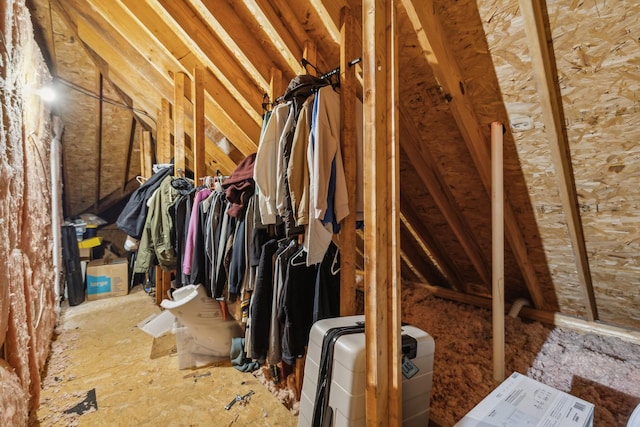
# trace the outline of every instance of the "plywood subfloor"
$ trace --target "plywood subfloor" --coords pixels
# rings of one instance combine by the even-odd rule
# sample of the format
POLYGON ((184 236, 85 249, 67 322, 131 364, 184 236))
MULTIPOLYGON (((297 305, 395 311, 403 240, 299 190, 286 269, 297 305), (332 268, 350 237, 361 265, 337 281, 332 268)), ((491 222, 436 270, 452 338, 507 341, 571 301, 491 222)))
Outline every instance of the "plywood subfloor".
POLYGON ((86 301, 79 306, 64 308, 52 347, 52 352, 44 378, 40 406, 30 425, 39 426, 263 426, 297 426, 297 418, 270 393, 252 374, 239 372, 226 361, 213 366, 196 369, 178 370, 178 356, 168 351, 158 357, 157 341, 155 356, 151 358, 154 338, 138 329, 136 325, 159 309, 145 292, 137 286, 130 295, 95 301, 86 301), (85 400, 87 392, 95 388, 97 408, 80 415, 63 413, 85 400), (237 394, 245 394, 250 390, 256 392, 245 405, 236 404, 228 411, 223 408, 237 394))

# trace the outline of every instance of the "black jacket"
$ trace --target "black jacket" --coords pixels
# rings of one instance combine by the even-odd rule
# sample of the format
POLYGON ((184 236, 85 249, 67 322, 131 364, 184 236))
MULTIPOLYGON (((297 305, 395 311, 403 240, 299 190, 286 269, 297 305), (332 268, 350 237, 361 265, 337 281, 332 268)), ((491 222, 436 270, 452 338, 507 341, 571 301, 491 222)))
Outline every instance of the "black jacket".
POLYGON ((173 174, 173 166, 162 169, 153 175, 137 189, 133 192, 118 218, 116 223, 117 227, 128 235, 136 239, 141 238, 145 223, 148 209, 147 204, 148 199, 159 186, 166 176, 173 174))

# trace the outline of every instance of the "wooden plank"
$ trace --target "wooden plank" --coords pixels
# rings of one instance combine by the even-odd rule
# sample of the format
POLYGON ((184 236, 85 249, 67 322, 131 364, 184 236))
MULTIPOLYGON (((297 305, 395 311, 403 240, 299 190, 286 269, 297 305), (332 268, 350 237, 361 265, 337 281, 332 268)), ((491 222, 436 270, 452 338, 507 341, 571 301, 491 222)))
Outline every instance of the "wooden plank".
POLYGON ((400 282, 399 235, 396 197, 399 188, 397 116, 397 47, 395 37, 395 13, 392 1, 364 0, 363 6, 364 132, 365 228, 365 308, 366 386, 365 393, 367 425, 399 425, 402 419, 402 394, 398 356, 400 352, 400 309, 399 298, 400 282))
MULTIPOLYGON (((617 338, 640 346, 640 333, 637 329, 627 328, 596 322, 587 321, 577 317, 562 314, 562 313, 546 311, 524 306, 520 311, 520 315, 531 320, 538 321, 546 324, 577 331, 584 333, 593 333, 599 335, 617 338)), ((436 296, 441 298, 485 308, 491 308, 492 304, 491 299, 462 293, 442 288, 435 287, 425 283, 404 281, 404 284, 408 286, 418 286, 426 288, 436 296)))
POLYGON ((312 66, 305 67, 306 73, 311 75, 318 76, 319 74, 317 70, 318 69, 317 62, 317 52, 316 45, 312 41, 306 40, 304 43, 302 58, 309 62, 312 66), (315 69, 313 67, 317 67, 315 69))
POLYGON ((185 95, 186 86, 188 85, 186 73, 179 72, 174 75, 175 84, 174 89, 174 171, 176 176, 183 176, 186 172, 186 156, 185 113, 185 105, 187 102, 185 95))
POLYGON ((503 124, 499 122, 492 122, 491 127, 491 162, 492 180, 491 184, 492 228, 492 321, 493 377, 496 382, 503 382, 505 375, 505 357, 504 304, 504 215, 503 152, 503 124))
POLYGON ((185 45, 189 48, 192 55, 196 56, 201 64, 211 70, 212 72, 229 91, 234 97, 257 121, 261 113, 259 98, 266 88, 256 86, 246 72, 242 72, 244 66, 237 59, 233 53, 229 51, 207 24, 187 2, 170 0, 157 0, 175 23, 175 28, 177 36, 182 38, 185 45))
MULTIPOLYGON (((304 51, 304 42, 308 40, 313 40, 317 48, 325 47, 327 40, 314 37, 308 30, 313 24, 309 22, 310 17, 306 15, 302 18, 294 12, 294 8, 298 7, 298 2, 291 2, 290 0, 268 0, 273 9, 278 11, 279 17, 284 25, 289 29, 292 36, 298 43, 302 45, 304 51)), ((325 56, 317 55, 315 65, 321 70, 329 69, 324 61, 325 56)), ((331 39, 331 44, 335 44, 339 43, 339 38, 331 39)), ((304 5, 304 2, 299 2, 300 4, 304 5)), ((303 58, 305 56, 303 51, 303 58)))
MULTIPOLYGON (((250 154, 255 151, 260 131, 260 116, 254 117, 245 110, 229 92, 225 87, 209 70, 205 70, 205 89, 208 95, 205 99, 206 109, 209 113, 208 118, 219 129, 224 129, 229 141, 245 155, 250 154)), ((175 36, 174 29, 163 20, 163 16, 157 13, 158 5, 149 5, 146 1, 132 0, 121 0, 143 25, 160 43, 164 49, 168 50, 181 65, 181 70, 192 70, 197 66, 206 69, 200 61, 189 53, 189 48, 179 38, 175 36)))
POLYGON ((205 167, 205 131, 204 86, 203 75, 204 71, 200 68, 196 68, 193 73, 194 74, 193 87, 194 126, 192 143, 193 155, 193 160, 194 182, 199 183, 199 179, 206 176, 205 167))
POLYGON ((546 30, 546 8, 543 3, 520 0, 519 2, 532 61, 533 70, 536 80, 538 96, 540 101, 546 134, 549 144, 558 182, 558 188, 567 223, 567 227, 575 257, 576 268, 585 299, 586 318, 590 321, 598 320, 598 316, 596 303, 583 229, 579 210, 579 201, 577 195, 568 139, 564 125, 564 115, 551 39, 546 30))
POLYGON ((254 36, 234 12, 227 2, 205 2, 201 0, 189 0, 193 8, 201 15, 204 22, 217 36, 229 52, 233 52, 238 62, 249 76, 265 93, 268 89, 268 83, 269 71, 275 64, 263 49, 255 49, 258 43, 254 36))
POLYGON ((414 275, 422 277, 424 281, 434 286, 449 287, 443 275, 440 271, 433 263, 429 257, 425 255, 404 222, 401 222, 400 233, 402 256, 408 264, 411 264, 412 270, 415 270, 414 275))
POLYGON ((258 22, 266 35, 278 49, 295 74, 299 74, 303 72, 302 66, 299 62, 302 57, 302 48, 292 36, 288 29, 279 18, 278 12, 271 6, 267 0, 243 0, 244 5, 258 22))
MULTIPOLYGON (((101 42, 108 41, 111 45, 113 54, 105 57, 112 67, 123 59, 127 60, 128 67, 118 72, 117 82, 131 94, 135 94, 139 102, 152 101, 140 105, 147 111, 153 111, 158 105, 147 90, 157 89, 162 99, 173 97, 173 75, 175 71, 186 71, 178 59, 169 55, 162 44, 141 27, 141 23, 133 17, 133 13, 120 3, 113 2, 107 7, 104 3, 90 0, 96 12, 92 13, 86 8, 81 9, 85 12, 85 19, 93 25, 96 39, 101 42), (141 91, 140 84, 151 77, 155 83, 145 91, 141 91), (102 34, 110 36, 104 38, 102 34), (131 52, 132 47, 135 51, 131 52)), ((207 145, 207 156, 222 164, 221 169, 233 170, 236 166, 227 153, 221 150, 216 144, 222 137, 220 132, 207 117, 205 135, 214 142, 207 145)), ((209 101, 206 108, 211 111, 210 116, 217 119, 215 125, 219 127, 230 126, 229 137, 233 139, 240 139, 246 137, 235 130, 237 126, 221 113, 222 109, 209 101)), ((187 119, 191 121, 193 114, 190 103, 186 108, 187 119)), ((168 163, 171 157, 170 152, 165 158, 168 163)), ((186 131, 190 133, 189 126, 186 131)), ((76 2, 80 0, 70 0, 76 2)))
POLYGON ((348 65, 349 61, 358 54, 358 48, 354 35, 355 21, 349 8, 344 8, 341 15, 340 94, 341 151, 348 197, 349 214, 341 221, 340 243, 340 315, 345 316, 356 314, 355 266, 356 258, 356 233, 357 163, 356 114, 356 93, 355 86, 357 82, 354 72, 354 68, 348 65))
POLYGON ((276 68, 271 68, 269 91, 270 101, 273 103, 276 99, 284 94, 284 86, 282 78, 282 74, 281 70, 276 68))
POLYGON ((171 159, 171 116, 170 118, 171 105, 169 101, 164 97, 161 102, 161 108, 158 114, 157 146, 158 162, 162 164, 170 163, 171 159))
POLYGON ((475 268, 481 280, 488 286, 491 280, 489 263, 486 259, 478 241, 457 205, 454 196, 442 177, 438 164, 424 144, 415 143, 422 140, 411 119, 402 111, 400 115, 401 125, 401 134, 404 140, 413 142, 405 144, 401 147, 438 207, 445 217, 453 233, 459 242, 467 256, 475 268))
POLYGON ((122 191, 124 191, 126 187, 128 182, 130 181, 129 176, 129 170, 130 170, 135 140, 136 130, 136 124, 137 122, 135 117, 132 117, 131 126, 129 134, 129 140, 127 157, 125 170, 124 173, 124 177, 122 187, 122 191))
POLYGON ((103 79, 103 75, 99 73, 97 85, 98 87, 97 91, 99 95, 98 104, 98 118, 97 116, 98 128, 96 134, 96 153, 95 153, 97 164, 95 172, 96 176, 96 180, 94 204, 95 211, 97 209, 100 198, 101 181, 102 173, 102 159, 103 137, 103 97, 104 93, 103 86, 104 82, 103 79))
MULTIPOLYGON (((443 36, 444 32, 437 16, 433 0, 401 0, 404 6, 415 30, 427 61, 432 68, 437 79, 450 99, 449 106, 462 135, 487 194, 490 194, 490 158, 485 139, 471 101, 465 94, 462 73, 452 52, 443 36)), ((507 238, 525 281, 533 303, 536 307, 541 308, 545 306, 545 301, 537 275, 529 256, 525 240, 512 207, 509 203, 505 203, 505 229, 507 238)))
POLYGON ((141 175, 146 178, 149 178, 152 174, 152 152, 151 135, 149 131, 143 131, 143 135, 141 139, 141 175))
POLYGON ((429 229, 419 217, 413 208, 412 202, 408 200, 408 196, 401 194, 401 208, 402 214, 406 219, 410 227, 414 230, 414 234, 420 238, 422 243, 427 249, 444 276, 446 281, 447 287, 451 287, 457 290, 467 291, 466 287, 462 282, 456 268, 453 265, 450 258, 440 244, 438 239, 435 239, 429 229))

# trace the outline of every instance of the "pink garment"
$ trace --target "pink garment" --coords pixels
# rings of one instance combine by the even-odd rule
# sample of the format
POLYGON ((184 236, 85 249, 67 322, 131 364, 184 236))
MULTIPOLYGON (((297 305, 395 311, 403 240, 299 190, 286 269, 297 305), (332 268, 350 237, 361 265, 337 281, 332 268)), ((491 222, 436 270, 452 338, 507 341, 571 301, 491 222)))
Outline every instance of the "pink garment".
POLYGON ((193 205, 189 222, 184 254, 182 266, 184 274, 191 274, 191 267, 196 235, 196 224, 198 220, 198 209, 199 203, 210 195, 211 190, 206 188, 197 192, 194 198, 193 205))

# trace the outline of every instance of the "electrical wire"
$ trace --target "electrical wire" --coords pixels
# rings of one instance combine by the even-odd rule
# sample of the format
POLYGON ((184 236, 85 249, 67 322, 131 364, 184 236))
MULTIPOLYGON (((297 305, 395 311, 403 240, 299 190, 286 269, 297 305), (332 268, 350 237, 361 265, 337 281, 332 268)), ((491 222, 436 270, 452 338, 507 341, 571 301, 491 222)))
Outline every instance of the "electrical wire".
POLYGON ((65 86, 71 89, 93 98, 117 107, 127 109, 131 111, 145 116, 152 120, 157 128, 157 123, 156 119, 144 110, 138 109, 118 101, 109 98, 103 97, 85 88, 59 77, 54 77, 54 82, 59 82, 65 86))

